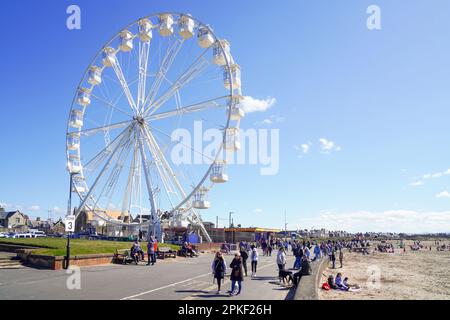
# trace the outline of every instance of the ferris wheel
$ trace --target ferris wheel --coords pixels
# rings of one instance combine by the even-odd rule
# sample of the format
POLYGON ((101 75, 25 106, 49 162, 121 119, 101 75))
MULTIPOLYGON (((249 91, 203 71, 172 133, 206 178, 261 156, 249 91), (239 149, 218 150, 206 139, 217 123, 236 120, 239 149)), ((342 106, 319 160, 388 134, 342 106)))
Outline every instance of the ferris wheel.
POLYGON ((87 69, 78 87, 71 107, 67 128, 67 161, 72 183, 72 192, 78 194, 80 201, 75 216, 83 210, 91 212, 98 219, 114 225, 148 227, 149 233, 161 239, 162 225, 177 227, 190 225, 200 230, 207 241, 211 241, 198 211, 210 208, 209 198, 213 185, 229 181, 226 169, 226 153, 237 151, 240 147, 238 128, 245 113, 241 107, 242 96, 240 67, 232 58, 229 41, 217 38, 211 27, 204 24, 188 14, 172 13, 161 13, 142 18, 123 29, 101 48, 87 69), (219 140, 215 148, 203 149, 202 140, 209 133, 220 132, 219 140), (200 126, 203 133, 191 141, 174 133, 191 133, 200 126), (119 214, 114 218, 106 213, 112 210, 119 214))

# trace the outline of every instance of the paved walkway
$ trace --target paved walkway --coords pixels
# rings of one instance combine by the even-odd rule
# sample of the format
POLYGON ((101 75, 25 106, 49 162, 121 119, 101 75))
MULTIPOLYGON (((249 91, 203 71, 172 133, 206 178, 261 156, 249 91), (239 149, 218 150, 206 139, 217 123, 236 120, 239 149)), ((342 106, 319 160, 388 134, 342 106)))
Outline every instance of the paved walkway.
MULTIPOLYGON (((0 275, 0 299, 105 299, 180 300, 213 299, 253 299, 283 300, 293 291, 289 288, 279 284, 278 275, 275 252, 271 257, 260 257, 257 278, 246 277, 243 283, 243 290, 240 296, 230 297, 225 293, 231 286, 228 276, 222 287, 224 293, 220 295, 216 294, 217 287, 213 282, 211 271, 212 254, 205 254, 197 258, 191 259, 179 258, 175 259, 159 260, 155 266, 137 265, 110 265, 81 268, 81 290, 69 290, 66 283, 70 275, 63 271, 40 270, 29 268, 25 268, 17 270, 1 270, 0 275)), ((288 259, 288 267, 292 266, 294 258, 290 255, 288 259)), ((227 264, 231 262, 233 255, 225 256, 227 264)))

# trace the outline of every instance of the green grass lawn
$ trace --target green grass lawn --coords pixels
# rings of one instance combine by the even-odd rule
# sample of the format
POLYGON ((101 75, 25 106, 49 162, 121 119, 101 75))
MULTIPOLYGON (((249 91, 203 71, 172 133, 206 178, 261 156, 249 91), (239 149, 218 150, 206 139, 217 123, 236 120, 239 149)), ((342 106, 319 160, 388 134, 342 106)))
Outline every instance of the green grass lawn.
MULTIPOLYGON (((71 249, 71 255, 100 254, 115 253, 116 249, 130 249, 132 245, 132 242, 93 240, 70 239, 71 249)), ((33 254, 38 254, 54 256, 65 256, 66 252, 67 239, 61 238, 36 238, 34 239, 0 239, 0 243, 7 243, 40 247, 33 251, 33 254)), ((159 247, 169 247, 175 250, 179 250, 179 246, 170 244, 160 244, 159 247)), ((141 246, 146 253, 147 242, 141 242, 141 246)))

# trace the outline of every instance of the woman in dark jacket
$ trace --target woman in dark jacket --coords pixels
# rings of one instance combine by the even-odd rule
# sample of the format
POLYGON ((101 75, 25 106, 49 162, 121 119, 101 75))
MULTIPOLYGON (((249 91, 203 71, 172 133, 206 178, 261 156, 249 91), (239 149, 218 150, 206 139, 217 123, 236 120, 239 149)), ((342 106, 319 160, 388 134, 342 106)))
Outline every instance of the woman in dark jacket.
POLYGON ((220 294, 221 287, 221 283, 224 278, 226 271, 226 264, 223 256, 221 252, 217 252, 212 264, 212 270, 214 278, 217 280, 218 288, 218 289, 217 293, 220 294))
POLYGON ((243 277, 243 265, 242 260, 239 253, 236 253, 235 256, 230 265, 231 271, 231 275, 230 277, 232 284, 230 295, 234 295, 236 282, 238 283, 238 287, 239 287, 237 294, 237 295, 241 293, 243 277))

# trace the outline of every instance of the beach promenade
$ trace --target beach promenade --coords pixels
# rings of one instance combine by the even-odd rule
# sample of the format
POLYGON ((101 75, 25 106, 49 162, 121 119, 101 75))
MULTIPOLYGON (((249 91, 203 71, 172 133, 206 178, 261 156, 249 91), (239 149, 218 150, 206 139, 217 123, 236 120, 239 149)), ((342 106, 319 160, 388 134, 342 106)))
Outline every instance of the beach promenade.
MULTIPOLYGON (((243 283, 243 290, 240 296, 228 297, 227 291, 231 286, 228 275, 222 286, 222 295, 216 295, 217 286, 213 282, 211 271, 212 254, 204 254, 197 258, 189 259, 181 258, 159 261, 155 266, 137 265, 109 265, 81 268, 81 290, 67 290, 67 281, 69 276, 65 271, 39 270, 26 267, 18 269, 2 269, 0 273, 0 296, 1 300, 18 299, 69 299, 156 300, 194 300, 203 299, 207 300, 216 299, 244 300, 248 299, 257 300, 284 300, 293 296, 292 288, 279 285, 275 251, 270 257, 264 257, 260 255, 257 278, 246 277, 243 283)), ((290 253, 287 268, 293 265, 293 257, 290 253)), ((225 257, 228 265, 231 261, 233 256, 229 255, 225 257)), ((248 265, 250 271, 250 263, 248 265)))

